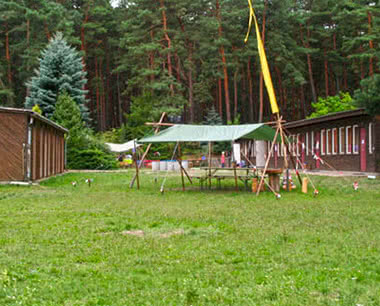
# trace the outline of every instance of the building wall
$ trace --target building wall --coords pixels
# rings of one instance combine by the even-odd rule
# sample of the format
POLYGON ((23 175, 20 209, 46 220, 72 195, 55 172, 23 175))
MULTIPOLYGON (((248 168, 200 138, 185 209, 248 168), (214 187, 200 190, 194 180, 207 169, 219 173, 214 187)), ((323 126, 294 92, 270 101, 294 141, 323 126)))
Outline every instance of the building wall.
POLYGON ((26 143, 26 133, 27 119, 24 114, 14 113, 0 113, 0 181, 20 181, 24 180, 25 166, 24 160, 25 156, 24 144, 26 143))
POLYGON ((32 142, 32 180, 36 180, 58 174, 64 172, 64 133, 41 121, 37 120, 33 123, 32 142))
POLYGON ((0 111, 0 181, 21 181, 36 180, 44 178, 64 172, 64 161, 65 157, 64 150, 64 132, 47 123, 37 118, 33 118, 33 122, 30 126, 31 130, 31 144, 29 149, 28 144, 28 132, 30 120, 30 115, 26 112, 11 112, 7 111, 3 112, 0 111))
MULTIPOLYGON (((380 154, 380 121, 372 119, 368 116, 363 115, 354 117, 301 126, 287 129, 288 134, 293 135, 295 142, 291 149, 295 160, 297 158, 309 169, 332 170, 333 169, 345 171, 361 171, 360 134, 361 127, 366 130, 365 148, 366 160, 366 171, 371 172, 380 171, 380 154), (312 149, 311 136, 314 132, 314 155, 318 153, 324 162, 314 159, 312 153, 312 149), (307 155, 306 144, 306 135, 308 136, 309 151, 307 155), (344 153, 340 152, 340 147, 341 138, 343 138, 342 147, 344 153), (346 134, 351 135, 348 137, 349 149, 346 144, 346 134), (370 149, 370 128, 372 129, 371 136, 372 149, 370 149), (343 128, 344 135, 340 135, 339 128, 343 128), (335 148, 336 154, 331 150, 335 148), (355 125, 355 132, 352 130, 355 125), (336 129, 335 135, 333 129, 336 129), (349 127, 348 131, 345 127, 349 127), (327 150, 328 145, 329 153, 327 150)), ((283 167, 283 158, 278 150, 271 159, 270 166, 274 167, 276 163, 275 160, 275 155, 281 155, 277 157, 277 167, 283 167)), ((289 161, 289 166, 293 168, 291 161, 289 161)))

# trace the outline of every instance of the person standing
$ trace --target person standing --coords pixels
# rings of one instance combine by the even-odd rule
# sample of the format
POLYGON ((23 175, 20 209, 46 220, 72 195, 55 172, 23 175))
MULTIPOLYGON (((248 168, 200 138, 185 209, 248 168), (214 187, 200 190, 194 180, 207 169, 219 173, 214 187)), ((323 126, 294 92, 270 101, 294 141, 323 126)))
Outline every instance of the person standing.
POLYGON ((222 152, 221 159, 221 165, 223 169, 225 166, 225 152, 222 152))

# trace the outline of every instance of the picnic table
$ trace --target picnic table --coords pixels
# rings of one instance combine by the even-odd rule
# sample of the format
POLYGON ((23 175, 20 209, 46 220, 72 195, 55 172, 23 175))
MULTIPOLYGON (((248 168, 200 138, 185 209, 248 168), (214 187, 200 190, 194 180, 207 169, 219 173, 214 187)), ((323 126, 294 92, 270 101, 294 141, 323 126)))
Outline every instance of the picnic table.
MULTIPOLYGON (((213 179, 216 180, 218 189, 221 189, 221 181, 227 179, 234 179, 239 180, 243 182, 246 190, 249 190, 249 182, 256 177, 260 177, 260 173, 263 169, 249 168, 237 168, 207 167, 202 167, 198 168, 193 168, 190 173, 193 178, 198 179, 200 184, 200 188, 203 189, 204 185, 207 185, 208 180, 208 187, 211 188, 211 183, 213 179)), ((279 183, 280 179, 280 174, 282 173, 282 169, 267 169, 267 174, 269 178, 269 184, 274 190, 279 191, 280 185, 279 183)))

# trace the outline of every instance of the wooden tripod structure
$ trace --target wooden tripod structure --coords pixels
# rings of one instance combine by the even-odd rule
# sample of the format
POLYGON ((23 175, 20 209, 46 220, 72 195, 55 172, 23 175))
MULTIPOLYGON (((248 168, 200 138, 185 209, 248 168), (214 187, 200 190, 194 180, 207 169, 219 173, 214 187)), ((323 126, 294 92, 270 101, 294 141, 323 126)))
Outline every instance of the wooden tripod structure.
MULTIPOLYGON (((281 141, 285 149, 284 152, 284 165, 287 172, 287 184, 289 184, 288 169, 288 163, 287 154, 288 156, 288 153, 294 168, 296 168, 296 164, 292 156, 288 146, 289 142, 288 138, 284 130, 284 128, 282 124, 283 120, 282 121, 282 116, 279 115, 279 113, 276 113, 277 118, 276 125, 276 132, 270 149, 267 155, 267 157, 265 165, 256 194, 258 196, 260 193, 261 188, 264 183, 266 173, 267 173, 268 168, 270 160, 274 150, 275 143, 278 142, 278 135, 280 135, 281 141)), ((297 170, 296 173, 301 185, 302 185, 302 180, 297 170)), ((277 192, 276 194, 275 192, 276 196, 278 196, 277 192)))

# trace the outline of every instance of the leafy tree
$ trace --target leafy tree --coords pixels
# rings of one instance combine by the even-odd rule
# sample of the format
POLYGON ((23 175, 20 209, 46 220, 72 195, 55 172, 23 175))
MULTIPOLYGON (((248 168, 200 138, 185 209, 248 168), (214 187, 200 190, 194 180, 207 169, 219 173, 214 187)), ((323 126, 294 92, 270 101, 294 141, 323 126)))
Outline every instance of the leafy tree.
POLYGON ((355 91, 354 99, 358 106, 365 108, 369 114, 374 115, 380 115, 380 74, 376 74, 371 78, 364 79, 361 83, 362 89, 355 91))
POLYGON ((340 94, 335 96, 331 96, 324 98, 319 97, 317 102, 311 104, 315 110, 308 118, 313 118, 318 117, 332 113, 349 110, 352 110, 356 108, 354 102, 349 93, 345 93, 341 92, 340 94))
POLYGON ((56 122, 69 130, 69 134, 66 139, 67 143, 67 164, 68 168, 77 169, 109 169, 116 168, 115 158, 108 151, 104 144, 97 140, 90 129, 86 127, 83 121, 79 106, 76 103, 73 98, 70 97, 67 92, 63 92, 58 98, 52 119, 56 122))
POLYGON ((53 39, 49 43, 46 49, 41 52, 40 66, 36 76, 32 78, 27 84, 31 94, 26 98, 25 107, 30 108, 37 104, 41 107, 43 114, 48 117, 52 116, 54 112, 57 99, 59 95, 65 91, 69 94, 78 106, 82 114, 84 119, 88 120, 88 111, 85 105, 86 100, 85 97, 86 92, 83 88, 87 81, 85 77, 86 73, 83 70, 82 58, 78 52, 73 48, 69 46, 61 33, 57 33, 53 39))

